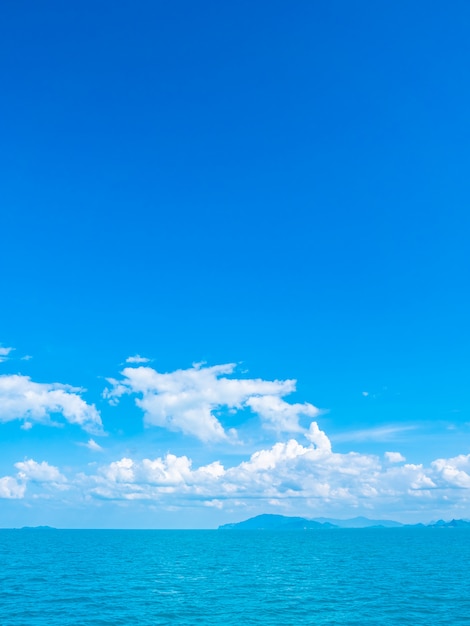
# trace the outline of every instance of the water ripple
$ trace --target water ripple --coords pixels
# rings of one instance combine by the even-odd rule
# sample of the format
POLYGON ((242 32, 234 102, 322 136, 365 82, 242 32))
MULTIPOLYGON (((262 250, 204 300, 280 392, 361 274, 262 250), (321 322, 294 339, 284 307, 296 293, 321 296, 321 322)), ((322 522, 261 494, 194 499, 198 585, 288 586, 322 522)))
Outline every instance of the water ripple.
POLYGON ((470 554, 470 532, 464 529, 333 529, 305 532, 207 531, 0 531, 0 626, 166 626, 222 625, 226 626, 363 624, 386 626, 399 624, 457 626, 470 623, 470 593, 467 571, 470 554))

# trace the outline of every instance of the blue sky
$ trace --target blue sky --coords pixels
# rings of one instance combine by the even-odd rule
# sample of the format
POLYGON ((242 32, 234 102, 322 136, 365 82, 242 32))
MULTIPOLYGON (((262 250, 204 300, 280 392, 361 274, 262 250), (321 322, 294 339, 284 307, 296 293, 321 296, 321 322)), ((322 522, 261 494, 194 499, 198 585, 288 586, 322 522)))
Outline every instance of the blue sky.
POLYGON ((470 9, 468 3, 342 2, 177 2, 6 2, 0 12, 1 150, 0 268, 0 502, 2 527, 38 524, 93 527, 211 527, 262 512, 347 517, 362 514, 414 521, 443 517, 470 517, 469 282, 470 9))

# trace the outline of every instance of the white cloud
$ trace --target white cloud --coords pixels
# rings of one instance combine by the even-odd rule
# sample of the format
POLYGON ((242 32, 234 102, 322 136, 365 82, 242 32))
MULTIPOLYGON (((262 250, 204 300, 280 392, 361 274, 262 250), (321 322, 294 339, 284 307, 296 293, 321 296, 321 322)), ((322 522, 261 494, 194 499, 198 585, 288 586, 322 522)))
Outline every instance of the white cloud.
POLYGON ((453 487, 466 489, 470 488, 470 454, 468 455, 461 455, 448 459, 438 459, 432 463, 432 466, 438 474, 441 479, 453 487))
POLYGON ((304 415, 310 417, 315 417, 320 414, 320 410, 314 406, 308 403, 300 404, 299 403, 289 404, 276 395, 266 395, 264 396, 254 396, 247 399, 245 404, 248 406, 278 432, 301 432, 304 430, 299 423, 299 416, 304 415))
POLYGON ((137 354, 138 355, 131 356, 126 359, 126 363, 133 364, 139 364, 146 363, 150 362, 150 359, 141 356, 137 354))
POLYGON ((88 478, 89 494, 100 499, 147 500, 163 503, 188 502, 250 502, 254 500, 278 502, 289 500, 312 502, 339 503, 357 507, 361 502, 394 495, 393 483, 401 483, 400 494, 405 490, 421 489, 430 485, 422 468, 408 467, 395 476, 382 467, 379 458, 373 455, 363 455, 355 453, 339 454, 332 452, 330 440, 314 421, 307 434, 310 444, 305 446, 294 439, 277 443, 270 448, 257 451, 247 460, 231 468, 225 468, 219 461, 194 469, 191 460, 186 456, 178 457, 169 453, 163 458, 136 460, 126 457, 102 467, 96 475, 88 478))
POLYGON ((119 461, 113 462, 110 465, 103 469, 103 473, 106 478, 112 482, 122 483, 133 482, 135 477, 133 468, 134 464, 133 460, 129 458, 124 458, 119 461))
POLYGON ((149 367, 125 368, 121 373, 123 377, 120 381, 112 379, 107 380, 113 386, 105 391, 104 396, 115 405, 123 394, 137 394, 136 404, 144 411, 144 418, 147 425, 155 425, 194 436, 204 441, 215 441, 227 439, 228 435, 225 431, 215 412, 223 409, 240 410, 248 407, 259 415, 264 425, 280 432, 300 432, 299 419, 301 415, 313 417, 319 413, 318 409, 310 404, 289 404, 281 398, 295 390, 296 380, 280 380, 268 381, 257 379, 229 378, 225 376, 234 373, 235 364, 227 364, 210 367, 205 367, 201 364, 195 364, 192 368, 166 373, 161 373, 149 367))
POLYGON ((95 441, 91 438, 85 443, 80 442, 78 445, 85 447, 92 451, 96 452, 100 452, 104 449, 95 441))
POLYGON ((11 347, 4 347, 0 346, 0 363, 4 362, 9 359, 9 354, 15 349, 11 347))
POLYGON ((63 483, 67 482, 65 475, 61 474, 58 468, 49 464, 44 461, 40 463, 37 462, 32 459, 29 459, 22 462, 15 463, 15 466, 18 471, 18 477, 23 481, 31 481, 39 483, 63 483))
POLYGON ((41 423, 46 424, 57 423, 53 419, 53 414, 60 414, 67 422, 81 426, 85 430, 91 432, 100 432, 102 428, 101 418, 95 406, 86 403, 79 394, 84 390, 72 386, 55 383, 36 383, 26 376, 16 375, 2 375, 0 379, 0 422, 6 422, 18 419, 25 421, 25 428, 29 428, 32 423, 41 423))
POLYGON ((402 433, 415 429, 417 427, 410 425, 385 425, 371 428, 339 433, 334 436, 334 442, 350 442, 373 441, 377 442, 382 441, 390 441, 395 439, 402 433))
POLYGON ((128 456, 90 470, 90 474, 80 473, 67 478, 57 467, 30 459, 16 464, 17 476, 0 478, 0 498, 25 498, 25 484, 34 483, 36 492, 42 488, 51 497, 60 497, 66 488, 69 503, 73 492, 78 500, 95 500, 140 501, 156 507, 212 506, 233 511, 239 508, 261 511, 282 509, 286 514, 306 514, 312 517, 337 511, 343 516, 353 516, 353 511, 396 517, 411 510, 426 520, 426 511, 433 512, 444 506, 459 512, 460 517, 467 517, 470 509, 470 454, 446 459, 437 459, 427 467, 418 463, 404 463, 404 457, 398 452, 387 452, 383 458, 370 454, 333 452, 329 438, 313 421, 302 442, 293 438, 256 451, 248 458, 228 468, 218 461, 196 467, 187 455, 178 456, 170 453, 160 457, 139 459, 128 456))
MULTIPOLYGON (((383 456, 353 452, 341 453, 334 451, 329 438, 312 419, 321 413, 310 403, 288 403, 284 397, 296 390, 296 380, 265 380, 236 377, 234 364, 208 366, 197 364, 188 369, 163 374, 148 366, 125 367, 119 380, 110 379, 111 386, 104 394, 113 405, 124 395, 134 395, 137 406, 142 409, 146 424, 159 426, 194 436, 205 442, 235 439, 236 434, 224 428, 224 422, 240 410, 240 420, 250 411, 258 417, 262 426, 278 433, 278 441, 232 463, 218 460, 196 466, 189 456, 169 453, 155 458, 143 458, 130 451, 110 463, 89 463, 85 472, 76 473, 71 469, 61 469, 44 461, 26 459, 15 464, 16 475, 0 477, 0 498, 64 498, 63 502, 103 500, 143 501, 152 506, 174 507, 199 505, 221 509, 241 507, 275 507, 288 514, 299 514, 298 506, 313 516, 342 510, 342 516, 355 511, 391 511, 392 517, 397 510, 428 511, 454 507, 459 517, 470 517, 470 454, 438 459, 429 464, 411 463, 398 451, 386 451, 383 456)), ((94 405, 84 402, 81 389, 57 383, 36 383, 25 375, 0 375, 0 423, 18 419, 26 431, 36 423, 55 424, 65 422, 78 425, 92 434, 102 430, 100 414, 94 405)), ((393 441, 416 426, 391 424, 335 435, 334 442, 393 441)), ((104 450, 92 437, 79 445, 95 452, 104 450)), ((149 361, 135 354, 128 362, 136 365, 149 361)), ((0 358, 7 358, 12 348, 0 348, 0 358)))
POLYGON ((9 499, 21 499, 25 496, 26 484, 18 482, 15 478, 8 476, 0 478, 0 498, 9 499))
POLYGON ((57 489, 60 493, 68 488, 66 477, 61 473, 57 467, 51 465, 44 461, 39 463, 32 459, 28 459, 24 461, 15 463, 15 467, 17 470, 17 477, 7 476, 0 478, 0 498, 11 499, 21 499, 25 497, 28 483, 34 483, 40 487, 38 488, 57 489))
POLYGON ((406 461, 406 459, 401 453, 397 452, 385 452, 384 457, 391 463, 398 463, 406 461))
POLYGON ((317 449, 330 453, 332 448, 330 440, 324 432, 320 430, 316 422, 311 422, 309 429, 305 436, 317 449))
POLYGON ((316 422, 312 422, 306 438, 311 442, 306 446, 293 439, 275 444, 270 448, 257 451, 247 460, 227 469, 218 461, 194 469, 191 459, 186 456, 179 457, 171 454, 154 459, 137 460, 127 457, 101 467, 96 475, 87 477, 87 485, 90 495, 101 499, 148 500, 162 503, 189 502, 250 502, 254 500, 278 502, 290 500, 331 504, 336 503, 355 507, 382 499, 398 499, 435 486, 423 466, 384 467, 377 456, 354 453, 342 454, 334 453, 327 435, 320 430, 316 422))

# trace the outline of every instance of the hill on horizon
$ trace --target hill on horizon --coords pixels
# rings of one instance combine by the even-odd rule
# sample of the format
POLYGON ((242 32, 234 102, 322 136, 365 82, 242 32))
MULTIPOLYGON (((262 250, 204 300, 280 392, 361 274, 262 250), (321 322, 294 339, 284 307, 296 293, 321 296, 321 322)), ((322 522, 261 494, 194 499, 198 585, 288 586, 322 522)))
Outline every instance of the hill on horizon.
POLYGON ((237 523, 230 523, 219 526, 218 530, 302 530, 336 528, 393 528, 416 527, 441 528, 470 528, 470 521, 461 519, 448 521, 441 520, 427 524, 420 523, 416 524, 405 524, 391 520, 375 520, 360 516, 348 519, 338 519, 321 517, 311 519, 300 517, 292 517, 276 514, 262 514, 237 523))

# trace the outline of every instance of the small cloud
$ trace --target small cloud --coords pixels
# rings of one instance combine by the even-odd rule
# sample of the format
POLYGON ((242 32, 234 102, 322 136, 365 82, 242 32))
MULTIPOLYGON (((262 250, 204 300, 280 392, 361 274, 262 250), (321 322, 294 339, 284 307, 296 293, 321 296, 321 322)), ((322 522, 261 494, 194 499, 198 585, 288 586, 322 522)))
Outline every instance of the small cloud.
POLYGON ((407 460, 406 459, 401 453, 397 452, 385 452, 384 457, 391 463, 397 463, 404 462, 407 460))
POLYGON ((78 443, 78 445, 85 447, 92 451, 96 452, 100 452, 104 449, 96 442, 91 438, 85 443, 78 443))
POLYGON ((24 361, 28 361, 32 359, 33 357, 30 355, 26 355, 22 357, 21 358, 20 360, 24 361))
POLYGON ((369 392, 365 391, 363 391, 362 394, 362 396, 367 397, 369 396, 369 392))
POLYGON ((67 480, 57 467, 49 465, 46 461, 39 463, 32 459, 24 459, 26 461, 15 463, 15 466, 18 470, 18 478, 22 480, 30 480, 39 483, 65 483, 67 480))
POLYGON ((131 356, 126 359, 126 363, 135 364, 146 363, 150 362, 150 359, 141 356, 137 354, 138 355, 131 356))
POLYGON ((211 500, 203 501, 203 505, 209 507, 217 508, 218 509, 222 509, 223 507, 223 502, 217 499, 213 499, 215 500, 211 500))
POLYGON ((20 428, 24 430, 30 430, 33 426, 33 424, 31 422, 25 421, 21 426, 20 428))
POLYGON ((26 484, 19 482, 13 477, 10 476, 0 477, 0 498, 9 499, 20 499, 24 498, 25 493, 26 489, 26 484))
POLYGON ((0 346, 0 363, 4 362, 9 359, 9 354, 15 349, 11 347, 6 347, 0 346))

